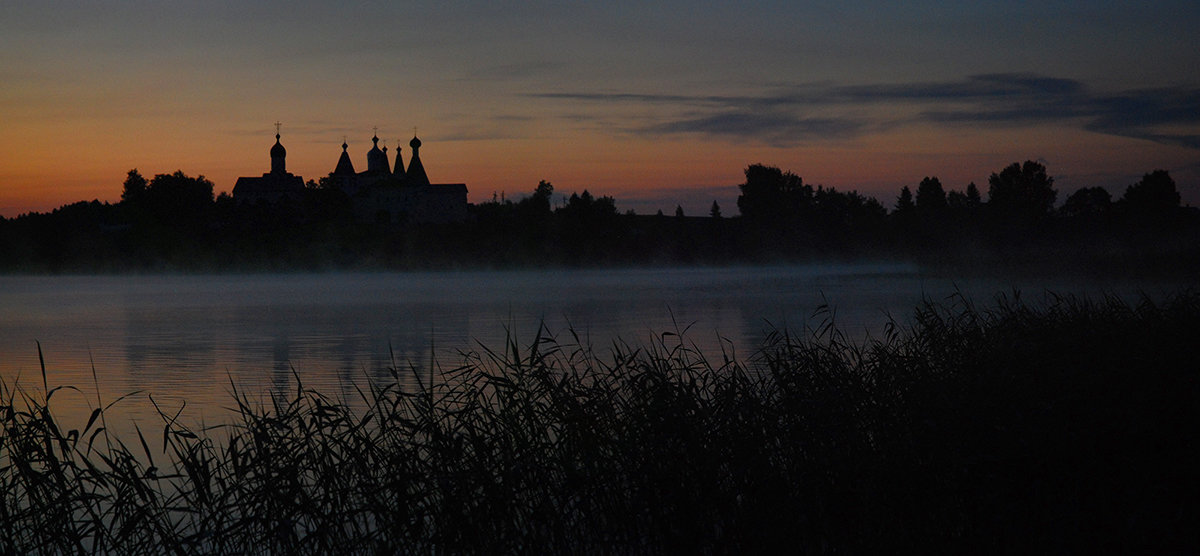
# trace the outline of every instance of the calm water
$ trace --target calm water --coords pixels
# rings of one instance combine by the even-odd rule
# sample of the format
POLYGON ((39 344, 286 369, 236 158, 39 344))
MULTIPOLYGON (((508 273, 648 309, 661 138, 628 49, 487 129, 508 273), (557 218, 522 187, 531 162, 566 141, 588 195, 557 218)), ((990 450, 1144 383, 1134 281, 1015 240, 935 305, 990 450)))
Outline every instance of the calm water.
POLYGON ((256 395, 290 387, 294 368, 307 385, 334 395, 353 395, 355 384, 385 375, 390 362, 427 368, 432 358, 448 369, 462 360, 460 352, 486 346, 501 349, 508 330, 527 346, 541 325, 565 339, 570 328, 603 353, 615 338, 641 345, 663 332, 687 329, 686 339, 718 359, 722 346, 743 358, 759 345, 772 326, 798 330, 812 322, 813 311, 825 304, 834 307, 838 326, 851 334, 881 329, 889 314, 902 321, 923 297, 941 299, 959 291, 985 304, 994 294, 1018 288, 1034 299, 1043 291, 1133 293, 1171 286, 1113 282, 1029 280, 1021 284, 923 277, 915 268, 901 265, 845 265, 722 269, 684 269, 178 276, 0 277, 0 374, 9 385, 17 382, 40 391, 41 377, 35 341, 41 342, 51 385, 73 385, 81 390, 56 393, 55 411, 85 416, 90 408, 136 390, 142 392, 117 406, 133 421, 158 423, 147 397, 175 410, 187 401, 185 416, 223 422, 231 385, 256 395), (93 366, 100 389, 93 387, 93 366))

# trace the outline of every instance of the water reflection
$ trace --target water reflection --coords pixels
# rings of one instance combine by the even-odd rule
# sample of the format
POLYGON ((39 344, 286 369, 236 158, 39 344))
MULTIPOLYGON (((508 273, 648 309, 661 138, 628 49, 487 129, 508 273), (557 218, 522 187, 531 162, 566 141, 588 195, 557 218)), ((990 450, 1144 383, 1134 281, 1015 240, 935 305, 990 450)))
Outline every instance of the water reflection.
POLYGON ((196 308, 127 306, 124 316, 124 349, 129 371, 136 376, 152 377, 166 369, 182 372, 209 369, 216 365, 217 331, 211 312, 196 308))
MULTIPOLYGON (((845 265, 738 269, 665 269, 220 276, 0 277, 0 377, 41 380, 34 340, 43 342, 52 384, 93 385, 91 370, 94 361, 102 400, 137 390, 148 392, 158 401, 178 407, 186 401, 192 413, 215 416, 231 404, 231 387, 255 396, 294 388, 294 372, 310 387, 352 399, 365 380, 387 379, 390 365, 427 369, 434 360, 451 367, 461 361, 460 351, 478 350, 479 344, 501 351, 509 333, 527 346, 542 326, 570 343, 572 329, 584 344, 606 352, 615 339, 642 345, 666 331, 687 330, 687 340, 717 362, 725 350, 745 358, 771 330, 783 327, 802 332, 822 304, 831 309, 819 318, 833 318, 841 330, 856 337, 880 330, 890 313, 902 321, 922 298, 939 299, 960 292, 984 303, 998 292, 1021 287, 1034 296, 1046 289, 1065 292, 1144 291, 1148 284, 1074 282, 1058 279, 1015 284, 989 280, 957 281, 927 278, 907 266, 845 265)), ((129 408, 132 418, 153 421, 155 413, 146 404, 129 408)))

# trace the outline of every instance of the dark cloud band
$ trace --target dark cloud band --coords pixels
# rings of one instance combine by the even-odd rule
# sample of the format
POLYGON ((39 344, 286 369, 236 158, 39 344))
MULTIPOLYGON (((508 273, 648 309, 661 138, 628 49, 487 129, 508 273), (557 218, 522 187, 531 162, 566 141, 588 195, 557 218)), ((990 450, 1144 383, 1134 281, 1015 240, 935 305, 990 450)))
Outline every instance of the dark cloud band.
POLYGON ((668 112, 659 123, 632 122, 627 127, 630 132, 661 134, 695 133, 718 137, 759 140, 771 144, 793 144, 858 136, 903 123, 970 124, 1021 126, 1051 123, 1073 126, 1090 131, 1200 149, 1200 134, 1179 133, 1162 129, 1193 126, 1200 123, 1200 89, 1182 87, 1134 90, 1105 94, 1093 92, 1081 81, 1024 73, 980 74, 954 81, 844 86, 821 84, 792 86, 768 95, 693 95, 614 92, 561 92, 530 95, 544 99, 590 103, 651 104, 668 112), (859 108, 896 107, 906 115, 886 118, 863 116, 859 108), (820 109, 822 117, 812 117, 810 112, 820 109))

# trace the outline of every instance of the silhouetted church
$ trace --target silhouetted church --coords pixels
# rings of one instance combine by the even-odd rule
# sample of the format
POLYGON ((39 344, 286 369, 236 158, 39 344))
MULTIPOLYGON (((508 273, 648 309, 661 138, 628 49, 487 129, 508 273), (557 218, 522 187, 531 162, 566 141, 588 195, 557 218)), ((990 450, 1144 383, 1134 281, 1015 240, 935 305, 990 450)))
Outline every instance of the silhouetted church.
POLYGON ((417 222, 448 222, 461 221, 467 219, 467 189, 465 184, 431 184, 419 156, 421 141, 415 135, 409 144, 413 152, 406 170, 404 166, 400 149, 396 149, 394 168, 390 167, 385 147, 380 149, 378 136, 373 136, 373 146, 367 153, 367 170, 356 172, 348 154, 348 145, 344 142, 342 152, 334 170, 329 176, 329 182, 343 191, 351 198, 356 215, 363 220, 417 222))
MULTIPOLYGON (((356 173, 348 152, 348 145, 343 141, 343 151, 333 171, 324 182, 326 186, 339 189, 350 198, 356 217, 361 220, 384 222, 404 222, 419 223, 463 221, 468 217, 466 184, 431 184, 419 156, 420 141, 415 135, 410 142, 412 153, 408 168, 404 167, 399 146, 396 150, 394 169, 389 166, 385 147, 380 149, 378 136, 372 138, 374 144, 367 154, 367 170, 356 173)), ((263 203, 276 204, 291 200, 298 200, 304 191, 303 178, 286 172, 285 165, 286 151, 280 142, 280 136, 277 131, 275 144, 271 149, 272 171, 260 177, 239 177, 233 191, 233 197, 239 203, 250 204, 263 203)))
POLYGON ((262 202, 276 204, 286 199, 298 200, 303 193, 305 187, 302 177, 287 172, 285 166, 286 150, 280 142, 280 136, 277 129, 275 145, 270 149, 271 163, 271 172, 263 174, 262 177, 239 177, 233 189, 233 197, 238 203, 255 204, 262 202))

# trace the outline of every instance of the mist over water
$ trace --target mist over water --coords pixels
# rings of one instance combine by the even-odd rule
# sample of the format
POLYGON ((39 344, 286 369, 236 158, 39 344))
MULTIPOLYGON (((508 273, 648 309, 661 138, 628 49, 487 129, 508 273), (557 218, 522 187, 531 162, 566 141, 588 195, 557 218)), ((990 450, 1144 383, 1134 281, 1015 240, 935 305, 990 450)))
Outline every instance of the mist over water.
POLYGON ((829 318, 853 338, 880 331, 890 316, 903 323, 922 299, 940 301, 958 293, 978 303, 988 303, 996 294, 1020 291, 1026 299, 1037 300, 1043 292, 1134 295, 1169 291, 1170 285, 1095 280, 1031 279, 1024 281, 927 277, 910 265, 846 264, 778 267, 228 275, 0 276, 0 373, 6 380, 40 388, 41 375, 35 341, 41 342, 51 385, 72 385, 82 391, 61 393, 55 409, 85 414, 98 404, 91 371, 94 365, 103 404, 132 391, 145 392, 117 406, 138 422, 158 422, 146 396, 173 410, 187 403, 186 415, 218 422, 231 403, 231 383, 253 396, 294 388, 293 369, 308 386, 332 396, 355 397, 355 385, 389 376, 386 369, 393 364, 427 369, 432 359, 444 368, 456 367, 464 352, 485 346, 501 351, 509 334, 528 347, 542 325, 563 344, 575 343, 571 331, 602 355, 610 353, 613 341, 644 346, 665 332, 685 331, 684 340, 718 362, 723 350, 743 360, 761 345, 769 330, 785 328, 798 333, 829 318), (823 305, 831 310, 814 316, 823 305))

